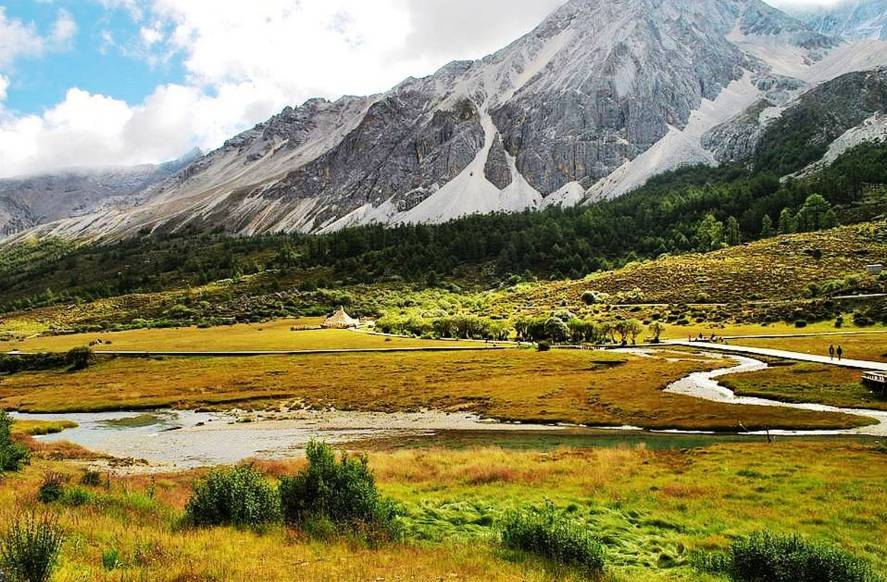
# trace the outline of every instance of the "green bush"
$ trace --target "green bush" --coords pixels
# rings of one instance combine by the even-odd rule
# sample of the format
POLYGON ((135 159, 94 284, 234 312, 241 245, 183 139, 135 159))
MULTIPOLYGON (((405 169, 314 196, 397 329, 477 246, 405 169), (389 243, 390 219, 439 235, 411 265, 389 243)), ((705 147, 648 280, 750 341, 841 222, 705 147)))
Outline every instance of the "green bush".
POLYGON ((65 359, 66 363, 71 371, 77 371, 87 369, 94 359, 93 351, 88 347, 76 347, 67 352, 65 359))
POLYGON ((44 479, 38 491, 37 496, 38 500, 44 503, 52 503, 61 499, 65 492, 65 488, 66 480, 65 476, 59 473, 50 473, 44 476, 44 479))
POLYGON ((603 547, 590 533, 584 525, 558 512, 550 502, 540 509, 513 512, 505 518, 502 528, 502 541, 507 548, 536 555, 560 565, 576 568, 588 577, 597 577, 603 572, 605 561, 603 547))
POLYGON ((17 471, 28 462, 29 456, 27 448, 20 443, 13 441, 11 433, 12 419, 6 411, 0 411, 0 473, 7 471, 17 471))
POLYGON ((86 470, 81 478, 80 483, 85 486, 92 487, 96 487, 102 485, 102 476, 100 472, 93 470, 86 470))
POLYGON ((551 350, 551 344, 547 341, 540 341, 537 345, 537 351, 540 352, 547 352, 551 350))
POLYGON ((196 526, 208 526, 231 525, 239 527, 258 528, 278 521, 280 517, 279 500, 273 487, 268 484, 261 473, 250 466, 242 466, 232 469, 218 469, 213 471, 205 478, 195 483, 193 487, 193 494, 186 507, 186 520, 196 526))
POLYGON ((64 540, 64 534, 51 516, 38 517, 32 515, 25 517, 19 517, 14 520, 0 540, 0 557, 3 574, 0 578, 18 582, 47 582, 50 578, 64 540))
POLYGON ((780 535, 767 531, 761 531, 735 540, 725 554, 707 554, 696 563, 699 568, 726 575, 735 582, 875 582, 882 579, 877 577, 866 562, 848 553, 839 547, 807 541, 798 535, 780 535))
POLYGON ((392 502, 382 497, 376 487, 374 478, 365 456, 355 457, 343 454, 339 460, 330 446, 313 440, 307 447, 308 466, 295 476, 281 479, 279 491, 284 517, 287 523, 307 529, 328 529, 324 522, 328 522, 337 530, 347 529, 370 540, 392 539, 400 535, 396 506, 392 502))

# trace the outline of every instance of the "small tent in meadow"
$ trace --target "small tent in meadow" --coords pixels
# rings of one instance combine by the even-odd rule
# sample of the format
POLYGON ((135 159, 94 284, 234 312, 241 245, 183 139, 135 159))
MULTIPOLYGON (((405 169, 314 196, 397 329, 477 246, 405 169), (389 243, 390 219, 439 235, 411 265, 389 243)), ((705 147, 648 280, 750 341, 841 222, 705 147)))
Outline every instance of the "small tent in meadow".
POLYGON ((345 311, 343 307, 340 307, 337 311, 323 322, 322 327, 326 329, 348 329, 357 328, 359 324, 359 321, 350 317, 345 311))

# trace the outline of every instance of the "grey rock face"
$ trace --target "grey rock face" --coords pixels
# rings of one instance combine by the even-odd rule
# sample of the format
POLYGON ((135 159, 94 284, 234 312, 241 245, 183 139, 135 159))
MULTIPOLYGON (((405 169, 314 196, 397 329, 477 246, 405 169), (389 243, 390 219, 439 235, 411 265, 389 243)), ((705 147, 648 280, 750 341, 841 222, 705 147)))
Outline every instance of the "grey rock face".
POLYGON ((490 149, 485 166, 485 177, 500 190, 506 189, 513 182, 513 177, 508 162, 506 152, 502 143, 501 137, 497 135, 494 140, 490 149))
POLYGON ((712 152, 720 162, 754 162, 763 169, 788 173, 799 170, 823 155, 830 144, 845 132, 859 125, 874 114, 887 110, 887 67, 881 67, 873 70, 846 74, 812 89, 786 105, 783 110, 768 118, 766 113, 774 104, 768 101, 760 101, 732 120, 713 129, 703 137, 703 145, 712 152), (780 162, 785 151, 791 151, 791 157, 798 159, 792 165, 780 162))
POLYGON ((856 0, 851 2, 843 2, 831 8, 824 8, 802 11, 797 14, 798 18, 802 20, 813 30, 822 34, 844 38, 849 40, 870 39, 887 40, 887 0, 856 0))
MULTIPOLYGON (((570 0, 530 33, 482 60, 453 62, 427 78, 407 80, 385 94, 368 97, 346 97, 334 102, 311 100, 238 135, 173 177, 140 193, 143 203, 113 219, 97 221, 106 237, 128 237, 146 228, 176 230, 187 224, 247 234, 275 231, 313 232, 355 224, 449 219, 466 213, 534 208, 577 188, 586 190, 637 160, 647 163, 644 152, 666 150, 652 160, 669 157, 671 162, 745 159, 753 151, 762 131, 751 114, 702 134, 734 113, 719 111, 710 123, 697 119, 728 86, 741 93, 735 114, 761 95, 779 105, 804 86, 804 81, 777 76, 760 51, 772 47, 812 64, 837 43, 759 0, 570 0), (690 127, 697 132, 665 145, 663 139, 690 127)), ((68 222, 46 229, 56 234, 78 236, 89 226, 68 222)))

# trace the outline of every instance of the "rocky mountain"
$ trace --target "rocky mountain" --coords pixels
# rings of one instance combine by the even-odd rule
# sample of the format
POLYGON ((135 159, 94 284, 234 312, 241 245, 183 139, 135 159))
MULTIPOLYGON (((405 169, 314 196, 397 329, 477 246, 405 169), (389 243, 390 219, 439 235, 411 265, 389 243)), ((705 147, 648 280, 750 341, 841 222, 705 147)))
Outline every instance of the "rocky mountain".
POLYGON ((134 208, 114 209, 45 226, 39 232, 64 236, 120 238, 146 231, 220 227, 238 234, 284 231, 318 232, 366 223, 437 222, 468 214, 575 204, 624 194, 662 171, 693 163, 714 164, 751 153, 768 120, 778 118, 788 105, 809 90, 849 72, 868 70, 887 62, 887 43, 876 39, 851 44, 820 32, 758 0, 570 0, 530 33, 482 60, 451 63, 427 78, 409 78, 387 93, 368 97, 345 97, 335 102, 312 100, 282 113, 231 140, 172 177, 139 193, 141 203, 134 208))
POLYGON ((84 216, 107 210, 133 207, 142 201, 140 194, 152 185, 166 180, 203 155, 198 149, 181 158, 165 164, 117 168, 93 169, 76 169, 50 174, 0 180, 0 236, 6 236, 38 225, 78 216, 84 216))
POLYGON ((887 65, 869 70, 850 73, 820 84, 781 106, 765 99, 756 103, 744 112, 725 123, 714 128, 703 136, 703 146, 712 151, 719 162, 748 162, 759 170, 785 175, 801 171, 825 158, 827 162, 832 161, 845 151, 863 141, 887 139, 887 65))
POLYGON ((845 0, 831 8, 821 8, 799 12, 797 16, 802 20, 812 29, 822 34, 840 37, 850 40, 870 39, 875 40, 887 40, 887 0, 845 0))

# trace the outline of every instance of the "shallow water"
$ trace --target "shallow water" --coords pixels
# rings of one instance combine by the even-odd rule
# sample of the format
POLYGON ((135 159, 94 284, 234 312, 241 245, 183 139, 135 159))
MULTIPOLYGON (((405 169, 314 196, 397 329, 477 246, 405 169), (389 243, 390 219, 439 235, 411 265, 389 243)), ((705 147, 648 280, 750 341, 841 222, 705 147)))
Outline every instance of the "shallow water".
POLYGON ((248 458, 279 459, 301 456, 310 439, 317 438, 334 445, 384 438, 417 438, 430 437, 440 431, 555 432, 563 429, 559 427, 491 422, 470 414, 450 414, 430 412, 410 413, 375 413, 328 411, 301 411, 293 413, 259 416, 165 410, 154 412, 120 412, 53 414, 11 414, 15 420, 71 420, 79 425, 61 433, 36 437, 41 442, 69 441, 96 452, 123 459, 145 460, 153 465, 171 470, 235 463, 248 458))
MULTIPOLYGON (((72 420, 79 426, 58 434, 35 437, 42 442, 68 441, 117 458, 145 460, 156 470, 175 470, 234 463, 250 458, 281 459, 301 456, 307 443, 315 437, 334 445, 362 443, 368 446, 416 448, 426 446, 499 446, 509 448, 527 448, 643 446, 653 449, 705 446, 715 442, 754 438, 764 433, 750 433, 743 435, 716 435, 699 431, 666 431, 646 432, 634 427, 616 427, 608 429, 584 429, 577 427, 500 423, 469 414, 451 414, 431 411, 414 413, 375 413, 334 411, 298 411, 283 413, 262 413, 255 417, 242 413, 229 414, 166 410, 153 412, 113 412, 34 415, 13 413, 13 418, 25 420, 72 420)), ((771 406, 844 413, 876 419, 880 424, 857 429, 822 431, 770 431, 770 435, 809 436, 887 436, 887 412, 881 411, 839 408, 815 404, 791 404, 760 398, 739 397, 717 382, 717 378, 728 374, 766 369, 763 362, 740 356, 710 356, 739 363, 719 370, 691 374, 667 387, 667 392, 738 405, 771 406)))
MULTIPOLYGON (((789 403, 757 397, 747 397, 739 396, 729 389, 717 382, 717 378, 730 374, 766 370, 769 366, 765 363, 745 356, 729 355, 729 359, 736 361, 737 365, 708 372, 693 373, 666 388, 666 392, 694 397, 716 402, 749 406, 763 406, 789 408, 821 412, 840 413, 874 419, 878 424, 854 429, 836 430, 800 431, 772 430, 769 434, 784 435, 848 435, 887 436, 887 411, 882 411, 866 409, 844 408, 812 403, 789 403)), ((720 357, 710 353, 709 357, 720 357)))

